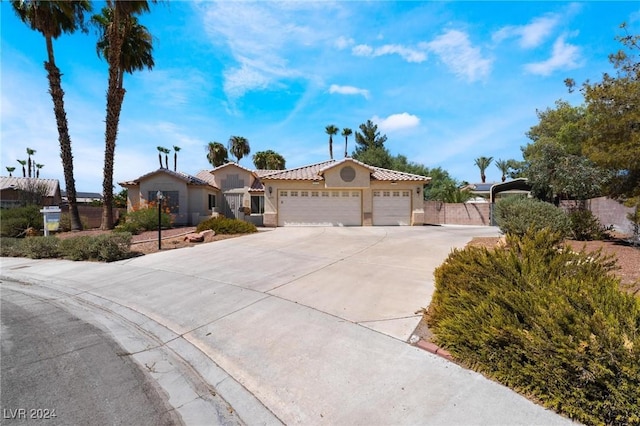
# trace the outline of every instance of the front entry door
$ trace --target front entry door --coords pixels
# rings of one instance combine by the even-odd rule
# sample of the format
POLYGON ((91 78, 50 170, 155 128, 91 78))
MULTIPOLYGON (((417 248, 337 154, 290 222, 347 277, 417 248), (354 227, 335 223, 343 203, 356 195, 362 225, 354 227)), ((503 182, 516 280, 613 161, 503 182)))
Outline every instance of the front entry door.
POLYGON ((228 218, 232 218, 239 219, 239 210, 242 205, 243 198, 243 194, 226 193, 228 194, 224 194, 224 215, 228 218))

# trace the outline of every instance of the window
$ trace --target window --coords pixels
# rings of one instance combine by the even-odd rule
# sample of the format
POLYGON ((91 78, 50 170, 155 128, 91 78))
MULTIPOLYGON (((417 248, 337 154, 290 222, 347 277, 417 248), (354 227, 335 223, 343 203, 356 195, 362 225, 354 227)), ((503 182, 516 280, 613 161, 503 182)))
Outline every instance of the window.
POLYGON ((208 209, 211 210, 215 208, 216 206, 216 195, 214 194, 208 194, 208 209))
POLYGON ((389 197, 390 195, 390 191, 383 191, 383 196, 385 197, 389 197))
POLYGON ((319 196, 319 192, 317 191, 312 191, 311 194, 312 197, 317 197, 319 196))
POLYGON ((359 197, 359 192, 352 192, 352 197, 359 197))
POLYGON ((307 197, 309 196, 308 191, 301 191, 301 197, 307 197))
POLYGON ((251 195, 251 214, 263 214, 264 212, 264 197, 263 195, 255 196, 251 195))
POLYGON ((393 197, 398 197, 400 196, 400 192, 398 191, 393 191, 393 197))
MULTIPOLYGON (((162 191, 163 196, 162 203, 163 208, 169 208, 171 214, 179 214, 179 191, 162 191)), ((148 202, 154 204, 154 207, 157 203, 157 190, 155 191, 148 191, 148 202)))
POLYGON ((403 191, 402 194, 403 197, 408 197, 410 196, 410 192, 408 191, 403 191))
POLYGON ((322 193, 322 197, 329 197, 329 192, 327 191, 323 191, 322 193))
POLYGON ((374 191, 373 194, 374 197, 379 197, 380 195, 380 191, 374 191))
POLYGON ((286 197, 288 193, 286 192, 288 191, 281 191, 280 194, 281 196, 286 197))
POLYGON ((345 192, 347 191, 343 192, 342 193, 342 197, 349 197, 349 192, 345 192))
POLYGON ((332 191, 332 197, 339 197, 339 194, 341 194, 337 191, 332 191))

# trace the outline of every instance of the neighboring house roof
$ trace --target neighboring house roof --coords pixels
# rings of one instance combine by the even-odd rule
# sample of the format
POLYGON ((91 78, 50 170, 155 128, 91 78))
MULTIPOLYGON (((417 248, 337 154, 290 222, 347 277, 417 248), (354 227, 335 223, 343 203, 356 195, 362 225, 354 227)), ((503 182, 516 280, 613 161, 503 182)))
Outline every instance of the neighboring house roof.
MULTIPOLYGON (((76 198, 94 199, 98 199, 102 200, 104 196, 100 193, 88 192, 76 192, 76 198)), ((67 196, 66 191, 62 190, 61 193, 62 197, 66 197, 67 196)))
POLYGON ((464 190, 468 190, 473 193, 487 193, 487 195, 490 191, 492 186, 496 184, 495 182, 493 183, 472 183, 467 185, 460 189, 464 190))
POLYGON ((310 165, 297 168, 279 171, 264 175, 261 179, 268 180, 306 180, 319 181, 324 179, 323 175, 326 170, 336 167, 344 163, 354 163, 369 169, 374 180, 385 181, 416 181, 429 182, 431 178, 419 175, 412 174, 371 166, 351 158, 347 158, 340 160, 330 160, 310 165))
POLYGON ((60 191, 58 179, 44 179, 36 178, 14 177, 10 177, 0 176, 0 190, 23 190, 26 188, 33 187, 33 185, 42 185, 46 191, 45 196, 50 197, 55 197, 60 191))
POLYGON ((215 186, 206 181, 201 178, 194 176, 181 172, 176 172, 165 168, 161 168, 154 171, 141 176, 138 178, 131 181, 120 182, 119 184, 122 186, 134 186, 139 185, 140 181, 159 173, 164 173, 181 180, 185 182, 189 185, 194 185, 215 186))

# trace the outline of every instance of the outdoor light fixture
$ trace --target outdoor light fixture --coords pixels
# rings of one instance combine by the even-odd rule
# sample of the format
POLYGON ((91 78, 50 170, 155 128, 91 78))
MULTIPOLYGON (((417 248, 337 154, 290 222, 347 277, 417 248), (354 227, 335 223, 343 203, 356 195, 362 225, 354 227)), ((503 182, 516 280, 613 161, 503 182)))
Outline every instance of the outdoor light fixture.
POLYGON ((161 250, 161 231, 162 209, 162 201, 164 197, 162 192, 159 189, 156 194, 157 199, 158 203, 158 249, 161 250))

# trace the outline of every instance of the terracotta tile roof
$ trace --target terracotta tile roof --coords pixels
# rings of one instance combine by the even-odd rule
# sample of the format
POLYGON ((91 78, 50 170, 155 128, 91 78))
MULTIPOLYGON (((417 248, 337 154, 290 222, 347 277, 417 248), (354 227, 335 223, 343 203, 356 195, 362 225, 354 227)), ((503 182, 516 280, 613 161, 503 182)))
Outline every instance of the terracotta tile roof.
POLYGON ((218 189, 219 189, 215 179, 215 175, 211 174, 212 170, 201 170, 194 176, 206 182, 210 185, 218 189))
POLYGON ((26 177, 10 177, 0 176, 0 190, 9 190, 7 189, 19 190, 26 188, 33 187, 33 185, 43 185, 46 190, 46 196, 50 197, 54 197, 59 190, 59 181, 55 179, 25 178, 26 177))
POLYGON ((261 169, 257 169, 253 171, 260 179, 262 177, 270 174, 282 172, 284 170, 279 170, 261 169))
POLYGON ((229 162, 224 164, 213 169, 212 172, 214 172, 230 166, 235 166, 248 172, 253 174, 255 171, 242 166, 235 162, 231 161, 229 162))
POLYGON ((264 186, 260 180, 261 179, 254 179, 254 180, 249 191, 250 192, 264 192, 264 186))
POLYGON ((351 158, 347 158, 340 160, 330 160, 323 162, 297 168, 279 171, 261 176, 263 180, 303 180, 320 181, 324 179, 322 175, 327 170, 345 163, 354 163, 371 170, 372 179, 380 181, 420 181, 427 182, 432 179, 428 177, 407 173, 371 166, 351 158))
POLYGON ((164 173, 177 178, 184 181, 189 185, 196 185, 213 186, 208 182, 198 177, 194 176, 181 172, 175 172, 171 170, 165 168, 161 168, 141 176, 138 178, 131 181, 127 181, 119 183, 122 186, 127 186, 138 185, 140 181, 146 178, 159 173, 164 173))

